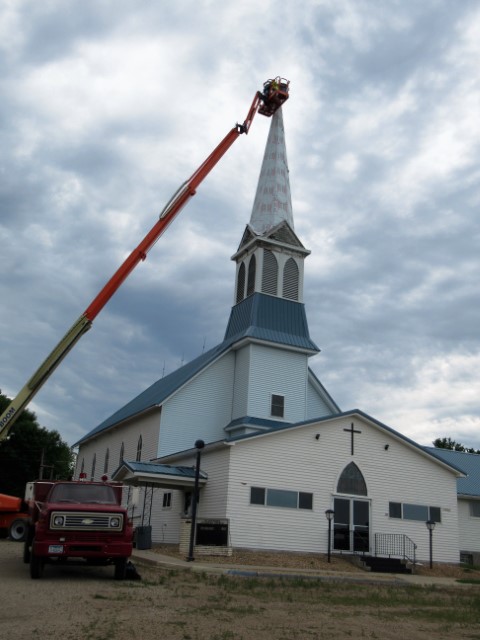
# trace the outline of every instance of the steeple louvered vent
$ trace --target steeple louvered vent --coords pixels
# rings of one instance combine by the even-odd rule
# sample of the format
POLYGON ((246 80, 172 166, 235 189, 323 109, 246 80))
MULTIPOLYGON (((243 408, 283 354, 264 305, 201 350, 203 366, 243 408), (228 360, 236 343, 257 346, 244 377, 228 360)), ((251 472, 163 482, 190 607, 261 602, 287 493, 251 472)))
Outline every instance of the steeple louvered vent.
POLYGON ((248 268, 247 291, 247 297, 253 294, 255 290, 256 265, 255 255, 252 255, 249 264, 248 268))
POLYGON ((240 265, 238 272, 237 280, 236 303, 239 303, 244 298, 245 284, 245 264, 242 262, 240 265))
POLYGON ((271 295, 277 295, 278 271, 278 264, 275 255, 270 251, 265 249, 263 256, 262 292, 271 295))
POLYGON ((299 295, 299 270, 294 258, 289 258, 285 264, 283 278, 283 297, 292 300, 298 301, 299 295))

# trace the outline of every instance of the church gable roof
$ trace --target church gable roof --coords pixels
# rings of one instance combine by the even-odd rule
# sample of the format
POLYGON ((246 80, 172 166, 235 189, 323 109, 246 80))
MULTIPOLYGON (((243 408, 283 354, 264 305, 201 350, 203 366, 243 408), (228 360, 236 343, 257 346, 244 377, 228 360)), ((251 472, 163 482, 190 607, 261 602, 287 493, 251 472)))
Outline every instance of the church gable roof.
POLYGON ((257 242, 275 246, 279 246, 297 249, 302 255, 309 255, 310 251, 306 249, 294 231, 286 221, 282 221, 273 227, 262 233, 256 233, 254 229, 249 225, 247 225, 237 250, 232 259, 234 260, 252 245, 257 242))

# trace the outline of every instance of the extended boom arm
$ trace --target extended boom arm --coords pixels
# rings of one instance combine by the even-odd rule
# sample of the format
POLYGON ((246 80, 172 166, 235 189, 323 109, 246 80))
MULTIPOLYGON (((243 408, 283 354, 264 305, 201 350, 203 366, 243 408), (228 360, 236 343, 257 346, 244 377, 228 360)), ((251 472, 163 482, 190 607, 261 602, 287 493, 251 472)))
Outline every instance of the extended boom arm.
POLYGON ((278 77, 265 83, 263 93, 257 91, 243 125, 237 124, 225 137, 194 173, 176 192, 162 211, 157 222, 127 258, 61 340, 10 404, 0 417, 0 441, 6 438, 14 422, 81 336, 89 330, 94 319, 137 265, 146 258, 149 251, 190 198, 195 195, 197 188, 241 134, 248 134, 253 119, 257 112, 270 117, 288 98, 289 82, 278 77))

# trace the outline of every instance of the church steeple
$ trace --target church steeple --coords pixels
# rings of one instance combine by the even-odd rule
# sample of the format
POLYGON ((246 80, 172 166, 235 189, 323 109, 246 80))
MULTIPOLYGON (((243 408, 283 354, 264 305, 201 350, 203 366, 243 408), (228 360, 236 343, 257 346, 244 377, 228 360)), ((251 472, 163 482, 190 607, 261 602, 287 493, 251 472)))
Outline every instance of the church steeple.
POLYGON ((257 340, 270 342, 311 355, 318 352, 318 347, 310 340, 303 301, 304 258, 311 253, 303 245, 295 233, 294 228, 282 111, 279 109, 272 118, 250 222, 246 227, 237 252, 231 258, 237 263, 234 305, 225 336, 226 340, 257 340))
POLYGON ((249 226, 258 234, 262 234, 285 220, 293 230, 294 226, 285 139, 282 111, 281 107, 273 116, 268 137, 249 226))
POLYGON ((302 244, 294 231, 294 226, 282 111, 279 109, 273 116, 267 141, 250 222, 247 226, 238 250, 232 258, 237 264, 235 302, 238 303, 255 293, 261 293, 298 302, 303 301, 303 278, 304 258, 310 253, 302 244))

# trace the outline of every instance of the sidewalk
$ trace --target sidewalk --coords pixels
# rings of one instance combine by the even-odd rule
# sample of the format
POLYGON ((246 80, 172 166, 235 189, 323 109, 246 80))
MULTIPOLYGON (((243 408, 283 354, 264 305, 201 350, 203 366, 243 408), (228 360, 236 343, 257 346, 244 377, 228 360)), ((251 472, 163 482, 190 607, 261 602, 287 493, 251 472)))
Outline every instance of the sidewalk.
POLYGON ((466 587, 470 586, 458 582, 453 578, 449 578, 407 574, 390 574, 367 572, 361 573, 355 572, 323 571, 304 569, 298 569, 262 566, 239 565, 210 562, 202 562, 201 557, 191 562, 178 558, 155 552, 151 550, 143 550, 133 549, 132 561, 141 564, 153 565, 172 570, 188 570, 223 575, 233 575, 245 577, 295 578, 312 579, 328 582, 332 582, 389 585, 445 586, 466 587))

